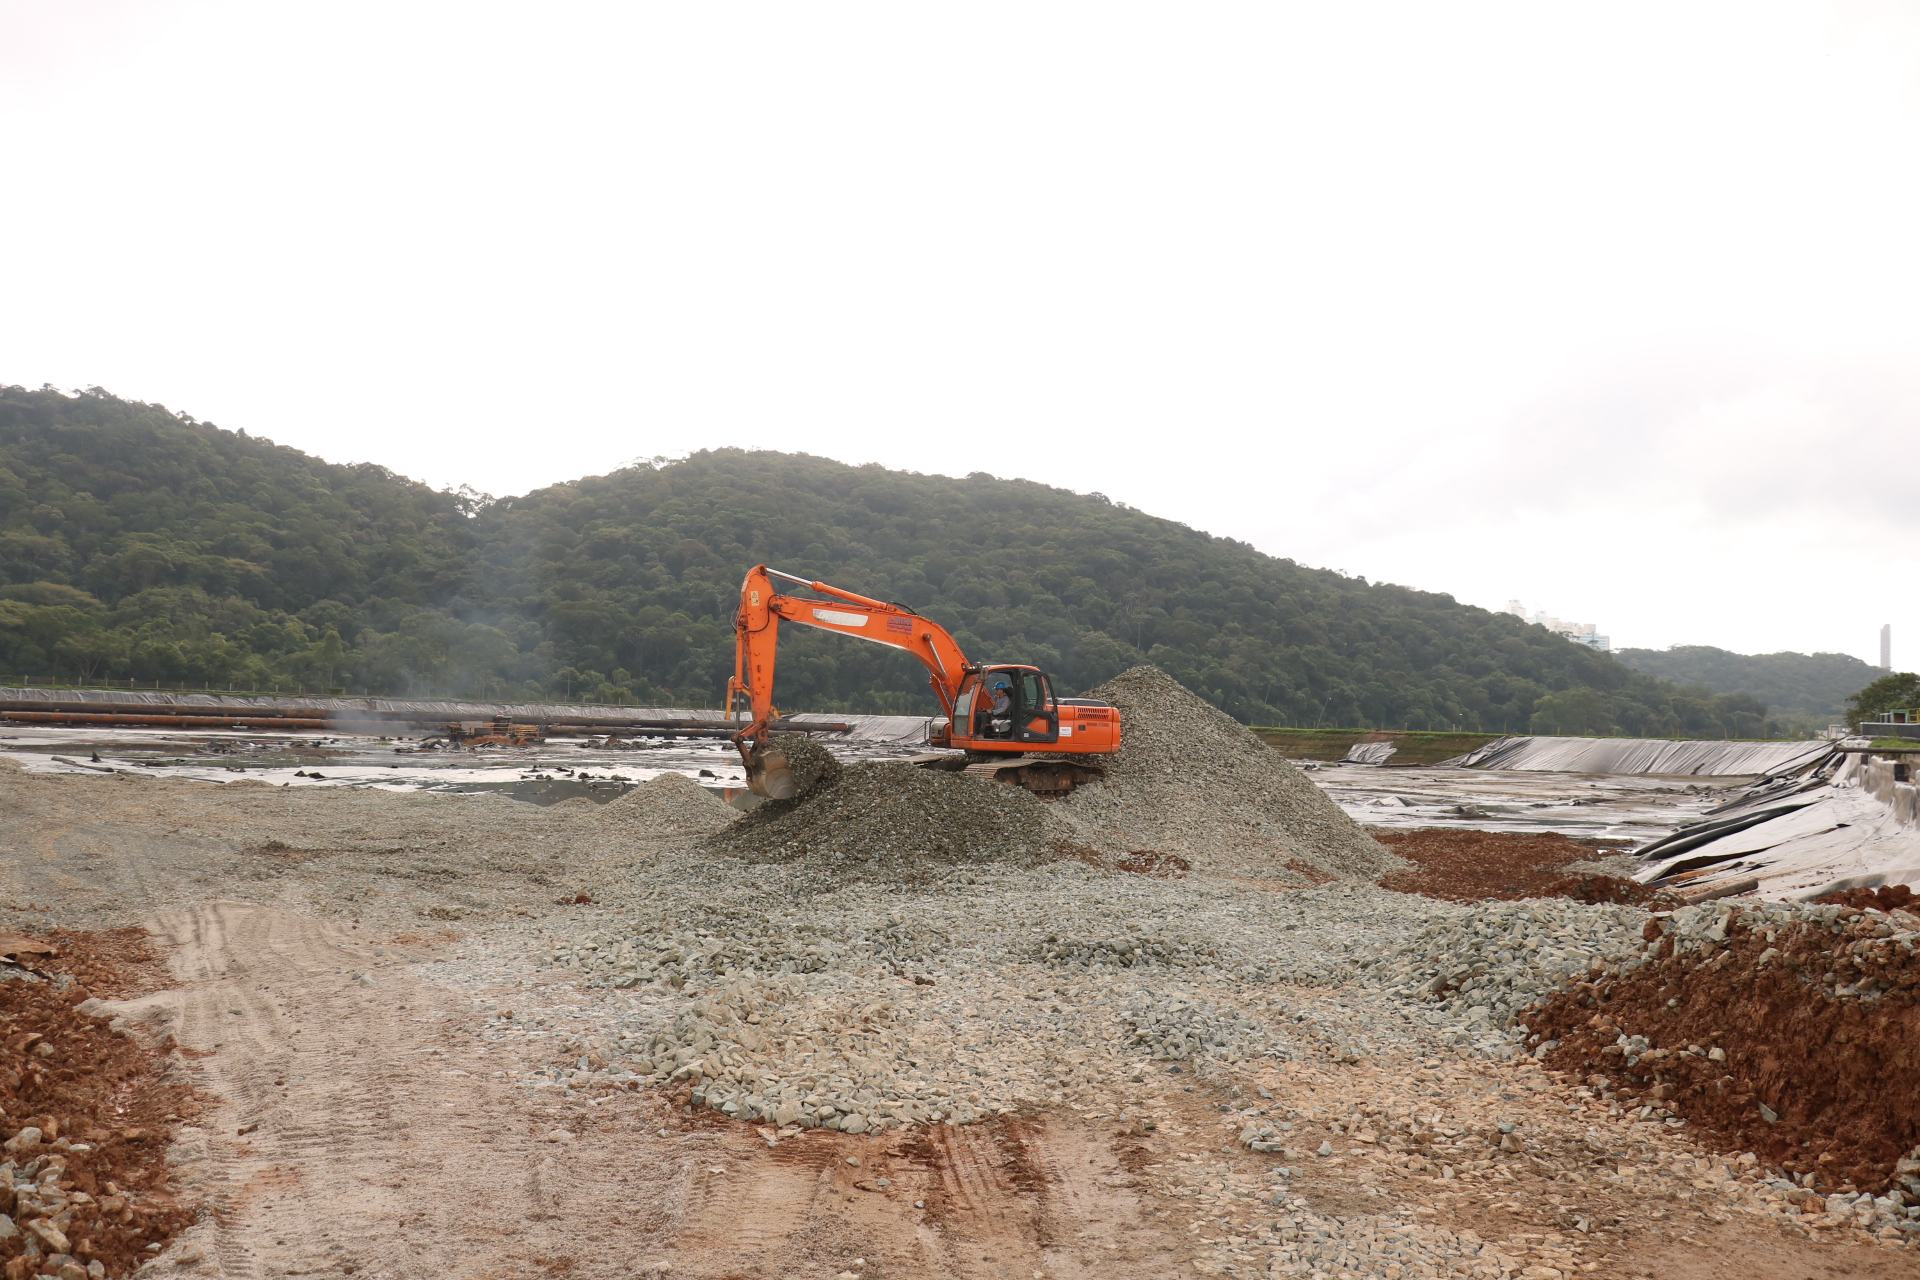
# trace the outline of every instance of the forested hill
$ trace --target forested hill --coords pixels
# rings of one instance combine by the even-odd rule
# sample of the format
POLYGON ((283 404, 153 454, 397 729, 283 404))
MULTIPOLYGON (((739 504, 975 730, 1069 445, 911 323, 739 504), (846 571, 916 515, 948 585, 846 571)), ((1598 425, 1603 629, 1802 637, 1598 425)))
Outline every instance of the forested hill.
MULTIPOLYGON (((742 572, 756 561, 913 606, 948 626, 975 657, 1041 663, 1068 688, 1084 688, 1142 660, 1154 662, 1240 719, 1254 723, 1754 736, 1765 709, 1752 698, 1677 687, 1509 616, 1460 605, 1450 597, 1309 569, 1105 500, 1019 480, 928 476, 786 454, 715 449, 662 467, 638 467, 485 504, 434 491, 374 466, 345 467, 97 391, 79 396, 0 388, 0 673, 200 681, 237 688, 303 685, 357 691, 716 704, 732 664, 730 616, 742 572)), ((791 709, 926 711, 934 706, 917 665, 887 649, 793 627, 782 649, 779 700, 791 709)))
POLYGON ((1634 669, 1677 682, 1704 685, 1719 693, 1747 693, 1766 703, 1776 716, 1798 717, 1821 726, 1843 719, 1845 701, 1885 673, 1852 655, 1832 653, 1805 654, 1790 652, 1746 656, 1710 646, 1689 645, 1660 650, 1624 649, 1616 652, 1619 660, 1634 669))

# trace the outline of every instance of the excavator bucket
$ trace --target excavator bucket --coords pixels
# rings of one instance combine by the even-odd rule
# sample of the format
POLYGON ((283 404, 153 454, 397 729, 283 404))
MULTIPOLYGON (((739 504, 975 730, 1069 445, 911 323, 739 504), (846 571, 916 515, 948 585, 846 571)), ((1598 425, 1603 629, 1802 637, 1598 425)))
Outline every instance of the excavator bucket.
POLYGON ((799 785, 791 769, 789 760, 784 752, 759 744, 744 753, 744 758, 748 787, 751 792, 770 799, 781 800, 792 798, 799 793, 799 785))

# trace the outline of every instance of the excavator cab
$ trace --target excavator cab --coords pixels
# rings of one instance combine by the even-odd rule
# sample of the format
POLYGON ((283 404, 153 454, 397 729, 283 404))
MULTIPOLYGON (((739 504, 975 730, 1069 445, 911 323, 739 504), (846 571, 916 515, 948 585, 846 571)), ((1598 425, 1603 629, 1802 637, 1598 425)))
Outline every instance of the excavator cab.
POLYGON ((966 677, 956 703, 953 728, 955 737, 967 737, 978 750, 1002 750, 1059 742, 1059 712, 1047 674, 1032 666, 991 666, 966 677))

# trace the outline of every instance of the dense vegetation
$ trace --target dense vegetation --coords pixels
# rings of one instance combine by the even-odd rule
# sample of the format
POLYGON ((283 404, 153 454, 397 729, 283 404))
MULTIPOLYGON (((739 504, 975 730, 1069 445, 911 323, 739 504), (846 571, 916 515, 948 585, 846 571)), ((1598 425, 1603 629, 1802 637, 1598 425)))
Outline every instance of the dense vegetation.
MULTIPOLYGON (((1450 597, 1313 570, 1093 496, 979 474, 957 479, 851 466, 804 455, 716 450, 490 502, 434 491, 373 466, 345 467, 97 391, 78 396, 0 388, 0 673, 204 682, 223 687, 324 686, 377 692, 714 704, 732 665, 730 614, 743 570, 757 561, 909 605, 948 625, 971 655, 1043 664, 1074 690, 1149 660, 1249 723, 1507 731, 1756 736, 1766 727, 1760 701, 1662 681, 1508 615, 1460 605, 1450 597)), ((925 711, 933 706, 917 666, 896 651, 795 628, 781 650, 780 701, 791 709, 925 711)))
POLYGON ((1846 702, 1845 722, 1856 731, 1864 720, 1878 719, 1887 711, 1901 710, 1910 712, 1920 707, 1920 675, 1913 673, 1892 673, 1883 676, 1862 689, 1846 702))
POLYGON ((1682 684, 1704 685, 1719 694, 1746 693, 1767 704, 1775 719, 1809 729, 1819 729, 1838 720, 1846 700, 1879 677, 1882 671, 1850 655, 1833 653, 1804 654, 1789 652, 1746 656, 1710 646, 1674 646, 1666 650, 1626 649, 1616 651, 1615 657, 1632 668, 1682 684))

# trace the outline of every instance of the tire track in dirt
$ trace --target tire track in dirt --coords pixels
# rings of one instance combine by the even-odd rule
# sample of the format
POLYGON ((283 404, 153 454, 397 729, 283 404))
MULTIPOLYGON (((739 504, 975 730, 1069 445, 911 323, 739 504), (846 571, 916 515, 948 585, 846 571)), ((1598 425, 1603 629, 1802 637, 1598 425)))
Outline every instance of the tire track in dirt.
POLYGON ((672 1275, 773 1280, 825 1268, 830 1275, 860 1259, 891 1280, 1024 1280, 1041 1273, 1053 1280, 1126 1280, 1169 1275, 1183 1244, 1174 1234, 1145 1222, 1134 1184, 1103 1134, 1046 1118, 1011 1118, 965 1127, 933 1126, 869 1141, 815 1129, 780 1139, 772 1149, 752 1131, 715 1130, 714 1158, 691 1174, 672 1275))
POLYGON ((787 1277, 814 1265, 834 1274, 861 1258, 900 1280, 1026 1280, 1037 1271, 1060 1280, 1115 1280, 1165 1275, 1183 1241, 1145 1222, 1129 1176, 1102 1134, 1050 1119, 1007 1117, 989 1124, 910 1131, 874 1141, 815 1129, 768 1144, 759 1131, 670 1112, 660 1097, 615 1097, 598 1107, 552 1103, 485 1078, 487 1071, 517 1066, 499 1046, 468 1059, 441 1043, 446 1017, 465 1018, 452 994, 414 978, 351 927, 241 902, 216 902, 163 915, 155 927, 174 947, 176 1037, 192 1052, 204 1087, 225 1101, 213 1125, 183 1141, 215 1217, 188 1237, 208 1252, 208 1273, 238 1280, 284 1276, 493 1277, 521 1270, 589 1277, 646 1275, 670 1261, 674 1277, 787 1277), (552 1106, 572 1105, 572 1136, 553 1137, 552 1106))
POLYGON ((493 1277, 523 1269, 627 1277, 659 1248, 658 1231, 669 1215, 642 1211, 676 1190, 680 1161, 648 1130, 643 1099, 618 1099, 609 1107, 620 1122, 574 1137, 551 1135, 521 1095, 479 1076, 490 1064, 446 1053, 438 1031, 452 999, 394 966, 378 971, 371 941, 342 926, 250 904, 219 902, 163 915, 154 928, 174 945, 176 1034, 204 1088, 224 1102, 209 1125, 181 1143, 188 1167, 213 1210, 212 1220, 187 1235, 209 1255, 199 1272, 239 1280, 284 1276, 493 1277), (637 1169, 655 1173, 636 1186, 637 1169))

